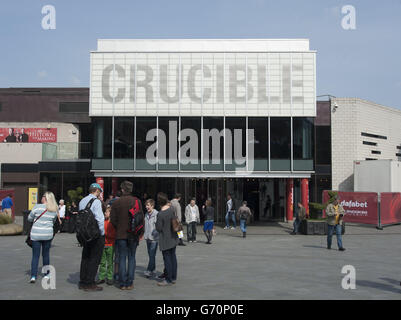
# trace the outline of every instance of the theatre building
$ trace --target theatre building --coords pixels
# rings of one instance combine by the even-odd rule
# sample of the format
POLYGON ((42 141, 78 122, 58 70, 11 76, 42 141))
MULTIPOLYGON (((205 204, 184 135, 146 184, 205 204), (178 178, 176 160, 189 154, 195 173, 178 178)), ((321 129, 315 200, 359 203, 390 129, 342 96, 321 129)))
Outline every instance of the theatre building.
POLYGON ((105 196, 118 190, 119 183, 124 179, 133 180, 136 195, 154 197, 158 191, 165 191, 171 198, 176 191, 183 195, 182 205, 187 204, 192 197, 196 197, 199 206, 210 196, 217 213, 216 222, 222 222, 225 214, 226 195, 230 191, 238 206, 241 200, 247 200, 255 215, 255 221, 279 220, 292 220, 293 207, 300 200, 306 205, 309 195, 309 181, 314 171, 314 119, 316 115, 316 51, 309 49, 309 39, 268 39, 242 40, 98 40, 98 50, 91 52, 90 67, 91 72, 89 106, 89 113, 94 131, 91 170, 97 180, 104 183, 105 196))

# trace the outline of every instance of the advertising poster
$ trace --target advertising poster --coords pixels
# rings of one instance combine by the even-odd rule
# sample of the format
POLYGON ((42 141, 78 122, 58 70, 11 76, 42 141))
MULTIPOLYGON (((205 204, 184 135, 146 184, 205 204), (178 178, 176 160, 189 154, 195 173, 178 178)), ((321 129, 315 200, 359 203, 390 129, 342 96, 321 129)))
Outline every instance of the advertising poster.
POLYGON ((57 128, 49 128, 51 129, 45 128, 0 128, 0 143, 44 143, 57 142, 57 128))
MULTIPOLYGON (((343 207, 345 211, 344 221, 354 223, 369 224, 378 225, 378 198, 377 193, 369 192, 338 192, 340 203, 343 207)), ((329 198, 328 192, 326 189, 323 193, 323 202, 326 202, 329 198)))
POLYGON ((38 203, 38 188, 29 188, 29 198, 28 209, 31 210, 32 210, 34 206, 38 203))
POLYGON ((401 193, 381 193, 380 205, 381 223, 383 225, 390 224, 401 223, 401 193))

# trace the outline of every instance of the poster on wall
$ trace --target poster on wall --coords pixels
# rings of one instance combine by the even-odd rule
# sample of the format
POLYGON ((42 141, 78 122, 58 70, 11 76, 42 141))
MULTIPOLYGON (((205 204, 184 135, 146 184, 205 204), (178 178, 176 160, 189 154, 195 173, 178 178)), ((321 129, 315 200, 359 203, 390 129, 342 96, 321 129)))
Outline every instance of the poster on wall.
POLYGON ((32 210, 34 206, 38 203, 38 188, 29 188, 29 199, 28 206, 29 210, 32 210))
MULTIPOLYGON (((339 202, 343 207, 345 211, 344 221, 354 223, 369 224, 378 225, 378 197, 377 193, 367 192, 338 192, 339 202)), ((328 191, 324 190, 323 193, 323 202, 327 202, 329 198, 328 191)))
POLYGON ((0 143, 40 143, 53 142, 57 142, 57 128, 0 128, 0 143))

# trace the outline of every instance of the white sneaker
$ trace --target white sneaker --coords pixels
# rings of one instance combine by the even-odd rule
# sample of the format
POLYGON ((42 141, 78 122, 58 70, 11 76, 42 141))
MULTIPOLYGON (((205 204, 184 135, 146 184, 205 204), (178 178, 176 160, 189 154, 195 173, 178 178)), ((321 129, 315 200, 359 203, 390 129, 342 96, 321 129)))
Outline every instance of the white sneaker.
POLYGON ((147 277, 151 277, 152 273, 151 272, 146 270, 144 273, 145 276, 147 277))
POLYGON ((194 240, 193 242, 196 243, 198 241, 194 240))
POLYGON ((231 230, 235 230, 237 228, 235 227, 231 227, 231 230))
POLYGON ((30 282, 31 283, 35 283, 36 281, 36 277, 31 277, 30 282))
POLYGON ((46 275, 43 277, 45 280, 49 280, 50 279, 50 275, 46 274, 48 275, 46 275))
POLYGON ((225 226, 224 229, 225 230, 229 229, 229 227, 225 226))

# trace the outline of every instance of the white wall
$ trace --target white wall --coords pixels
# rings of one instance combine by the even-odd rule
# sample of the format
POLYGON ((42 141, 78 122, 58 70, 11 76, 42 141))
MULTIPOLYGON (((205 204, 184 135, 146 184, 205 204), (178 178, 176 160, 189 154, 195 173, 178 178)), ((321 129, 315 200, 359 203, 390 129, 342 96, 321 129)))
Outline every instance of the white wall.
MULTIPOLYGON (((36 163, 42 160, 42 143, 0 143, 0 163, 36 163)), ((78 127, 72 124, 64 123, 50 123, 51 128, 57 128, 57 142, 79 142, 79 132, 78 127)), ((0 128, 47 128, 49 123, 41 123, 37 122, 31 123, 26 123, 0 122, 0 128)))
POLYGON ((355 98, 334 98, 331 104, 332 111, 331 115, 332 155, 332 189, 342 191, 354 191, 353 164, 354 160, 364 160, 367 158, 400 160, 395 154, 401 152, 395 147, 401 145, 401 132, 400 128, 401 118, 401 110, 391 108, 379 105, 369 101, 355 98), (387 139, 381 139, 362 136, 361 132, 369 133, 387 137, 387 139), (376 146, 366 145, 362 141, 372 142, 377 144, 376 146), (372 150, 379 151, 382 154, 372 154, 372 150), (338 106, 334 113, 333 109, 336 103, 338 106))

